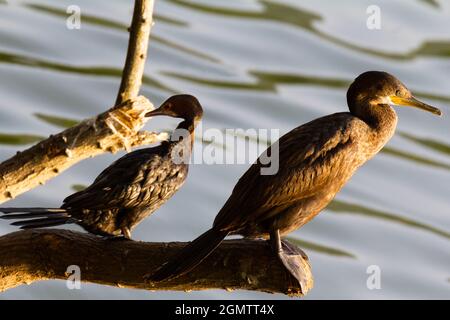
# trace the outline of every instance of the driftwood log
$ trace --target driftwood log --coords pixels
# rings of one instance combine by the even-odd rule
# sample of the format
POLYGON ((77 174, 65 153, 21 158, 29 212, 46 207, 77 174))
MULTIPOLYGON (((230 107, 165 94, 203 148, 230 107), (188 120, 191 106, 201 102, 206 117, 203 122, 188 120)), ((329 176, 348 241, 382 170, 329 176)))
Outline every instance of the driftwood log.
POLYGON ((49 229, 19 231, 0 237, 0 292, 22 284, 29 284, 35 281, 51 279, 67 279, 72 274, 67 272, 69 266, 74 265, 79 266, 81 281, 121 287, 155 290, 178 290, 183 291, 213 289, 224 289, 228 290, 241 289, 287 294, 296 296, 305 294, 312 286, 311 270, 307 258, 299 258, 304 278, 301 285, 289 274, 279 260, 275 257, 265 240, 226 240, 200 265, 187 275, 168 281, 155 284, 143 282, 144 275, 155 270, 187 243, 178 242, 166 243, 150 243, 125 240, 105 239, 89 234, 65 230, 49 229))
MULTIPOLYGON (((123 287, 158 290, 244 289, 298 295, 306 294, 313 284, 311 270, 306 256, 298 256, 295 261, 302 278, 300 282, 294 279, 272 253, 265 241, 233 240, 223 242, 202 264, 189 274, 170 281, 156 284, 145 282, 143 276, 153 271, 183 247, 186 243, 149 243, 130 241, 106 240, 90 234, 54 229, 17 231, 0 237, 0 291, 41 280, 52 279, 67 279, 70 275, 67 268, 76 264, 81 270, 81 281, 123 287)), ((165 133, 157 134, 140 130, 147 120, 143 115, 154 108, 145 97, 138 96, 145 64, 149 35, 152 24, 153 0, 136 0, 130 34, 127 56, 121 83, 115 106, 107 111, 60 133, 56 134, 0 164, 0 204, 47 181, 81 160, 101 154, 156 142, 168 138, 165 133)))

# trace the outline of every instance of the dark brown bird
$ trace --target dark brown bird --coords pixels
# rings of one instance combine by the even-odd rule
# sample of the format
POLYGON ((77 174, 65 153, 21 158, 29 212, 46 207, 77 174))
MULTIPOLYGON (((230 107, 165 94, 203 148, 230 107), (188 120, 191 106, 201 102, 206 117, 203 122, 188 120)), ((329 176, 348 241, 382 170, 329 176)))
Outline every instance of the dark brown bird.
POLYGON ((201 105, 195 97, 188 95, 176 95, 168 99, 158 108, 146 114, 147 117, 162 115, 185 119, 176 128, 169 141, 164 141, 156 147, 141 149, 127 154, 116 161, 103 171, 90 186, 84 190, 73 194, 65 199, 61 208, 0 208, 0 212, 7 213, 0 218, 22 220, 12 223, 24 229, 47 227, 71 223, 75 223, 92 233, 104 236, 122 236, 126 238, 131 238, 131 231, 138 223, 151 214, 170 198, 183 185, 188 173, 188 161, 192 148, 195 127, 202 117, 203 111, 201 105))
MULTIPOLYGON (((289 257, 283 250, 280 236, 287 234, 299 228, 315 217, 327 205, 361 165, 378 153, 393 135, 397 124, 397 116, 391 105, 413 106, 441 116, 440 110, 416 100, 405 86, 393 76, 385 72, 369 71, 358 76, 350 86, 347 95, 347 101, 350 112, 335 113, 312 121, 296 128, 281 137, 278 142, 279 171, 274 175, 260 175, 262 164, 258 159, 239 180, 231 195, 215 219, 213 227, 182 249, 180 253, 153 274, 146 276, 149 281, 160 281, 173 278, 187 272, 196 266, 214 250, 227 235, 237 234, 248 238, 269 237, 272 248, 286 267, 296 276, 295 271, 289 266, 289 257)), ((274 158, 276 150, 273 144, 267 152, 274 158)))

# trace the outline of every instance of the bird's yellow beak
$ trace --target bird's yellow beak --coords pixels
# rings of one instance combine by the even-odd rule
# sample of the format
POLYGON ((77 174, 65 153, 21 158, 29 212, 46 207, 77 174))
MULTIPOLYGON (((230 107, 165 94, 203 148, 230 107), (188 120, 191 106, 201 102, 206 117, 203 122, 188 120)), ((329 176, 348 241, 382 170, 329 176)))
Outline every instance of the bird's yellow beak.
POLYGON ((396 105, 403 106, 409 106, 418 108, 432 113, 441 116, 442 114, 441 110, 430 105, 424 103, 420 101, 413 97, 408 98, 404 98, 393 95, 389 97, 392 103, 396 105))

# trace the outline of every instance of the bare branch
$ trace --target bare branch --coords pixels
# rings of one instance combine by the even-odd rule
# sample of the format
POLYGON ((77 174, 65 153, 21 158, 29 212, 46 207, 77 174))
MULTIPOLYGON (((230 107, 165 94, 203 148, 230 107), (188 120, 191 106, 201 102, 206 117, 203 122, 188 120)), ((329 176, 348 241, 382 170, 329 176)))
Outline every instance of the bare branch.
POLYGON ((154 0, 136 0, 134 10, 133 17, 130 29, 130 35, 126 60, 119 91, 116 101, 116 106, 126 100, 134 98, 138 95, 142 81, 143 74, 147 55, 149 38, 151 29, 153 22, 152 18, 153 14, 154 0))
POLYGON ((266 241, 258 240, 226 240, 203 262, 189 274, 169 281, 155 284, 143 282, 143 276, 157 268, 186 244, 177 242, 167 243, 149 243, 124 240, 107 240, 93 235, 65 230, 51 229, 41 229, 16 232, 0 237, 0 292, 22 284, 29 284, 35 281, 51 279, 68 279, 67 268, 70 264, 80 266, 82 281, 114 286, 152 290, 177 290, 182 291, 212 289, 224 289, 228 290, 241 289, 287 294, 297 296, 306 294, 313 284, 311 270, 307 258, 298 257, 304 277, 304 287, 302 288, 275 257, 266 241))

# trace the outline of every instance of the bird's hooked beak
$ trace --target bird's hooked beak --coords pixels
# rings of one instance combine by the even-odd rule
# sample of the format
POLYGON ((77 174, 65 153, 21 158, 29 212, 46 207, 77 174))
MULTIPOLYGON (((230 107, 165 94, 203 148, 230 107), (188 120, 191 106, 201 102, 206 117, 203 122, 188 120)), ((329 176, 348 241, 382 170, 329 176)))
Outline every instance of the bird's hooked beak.
POLYGON ((162 115, 164 115, 164 112, 158 108, 156 109, 155 109, 145 114, 145 117, 152 117, 162 115))
POLYGON ((408 98, 399 97, 395 95, 389 97, 390 100, 393 104, 401 106, 408 106, 417 108, 430 112, 439 116, 443 115, 442 114, 441 110, 437 108, 422 102, 418 100, 412 96, 408 98))
POLYGON ((171 116, 171 112, 170 114, 167 109, 165 104, 164 104, 160 106, 160 107, 153 110, 145 114, 145 117, 151 117, 164 115, 167 116, 171 116))

